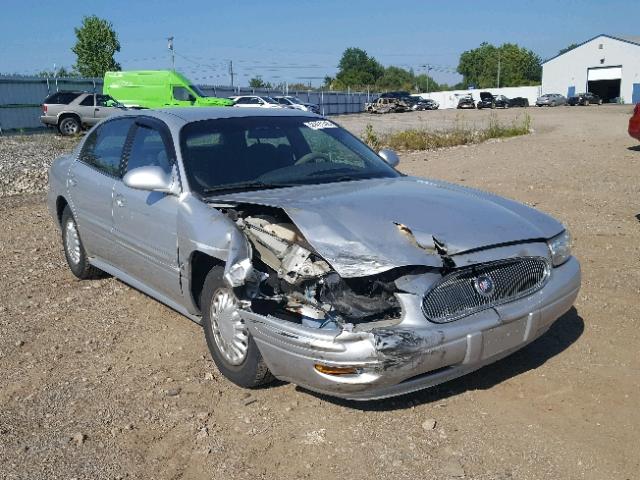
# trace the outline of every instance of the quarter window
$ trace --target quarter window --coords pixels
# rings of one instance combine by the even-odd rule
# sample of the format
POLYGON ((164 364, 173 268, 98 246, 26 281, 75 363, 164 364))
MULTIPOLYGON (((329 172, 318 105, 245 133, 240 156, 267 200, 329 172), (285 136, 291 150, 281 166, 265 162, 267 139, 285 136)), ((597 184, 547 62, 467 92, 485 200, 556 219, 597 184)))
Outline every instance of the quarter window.
POLYGON ((127 172, 139 167, 148 166, 156 166, 162 168, 168 175, 171 171, 171 165, 165 144, 159 131, 145 126, 138 126, 136 128, 127 163, 127 172))
POLYGON ((120 164, 124 145, 126 141, 128 133, 133 122, 133 118, 123 118, 104 123, 88 135, 80 154, 80 160, 104 173, 113 176, 119 176, 120 164))

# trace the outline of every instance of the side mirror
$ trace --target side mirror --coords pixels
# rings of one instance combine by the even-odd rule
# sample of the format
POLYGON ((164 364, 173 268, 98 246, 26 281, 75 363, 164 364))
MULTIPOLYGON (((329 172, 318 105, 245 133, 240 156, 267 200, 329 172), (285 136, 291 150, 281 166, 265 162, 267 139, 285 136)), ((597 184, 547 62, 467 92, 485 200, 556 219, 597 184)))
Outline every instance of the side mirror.
POLYGON ((399 164, 400 160, 399 156, 397 154, 394 150, 390 149, 383 149, 378 152, 378 154, 386 163, 395 168, 399 164))
POLYGON ((162 168, 155 166, 144 166, 133 169, 124 175, 123 182, 126 186, 135 189, 149 191, 168 193, 174 193, 174 180, 172 175, 165 172, 162 168))

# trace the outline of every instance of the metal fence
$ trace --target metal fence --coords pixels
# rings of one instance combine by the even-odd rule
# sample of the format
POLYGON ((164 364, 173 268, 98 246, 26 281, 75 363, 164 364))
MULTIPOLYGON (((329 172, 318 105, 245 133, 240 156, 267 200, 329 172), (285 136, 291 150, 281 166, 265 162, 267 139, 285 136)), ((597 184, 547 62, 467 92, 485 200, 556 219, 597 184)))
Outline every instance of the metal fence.
MULTIPOLYGON (((10 130, 40 128, 41 105, 44 99, 52 93, 62 90, 77 90, 93 92, 102 92, 103 79, 83 78, 57 78, 6 76, 0 76, 0 132, 10 130)), ((254 89, 250 88, 203 85, 199 87, 207 94, 219 97, 252 94, 273 96, 287 94, 299 97, 302 101, 319 105, 321 113, 325 115, 336 115, 363 112, 365 102, 374 100, 379 95, 365 92, 303 91, 264 89, 254 89)))

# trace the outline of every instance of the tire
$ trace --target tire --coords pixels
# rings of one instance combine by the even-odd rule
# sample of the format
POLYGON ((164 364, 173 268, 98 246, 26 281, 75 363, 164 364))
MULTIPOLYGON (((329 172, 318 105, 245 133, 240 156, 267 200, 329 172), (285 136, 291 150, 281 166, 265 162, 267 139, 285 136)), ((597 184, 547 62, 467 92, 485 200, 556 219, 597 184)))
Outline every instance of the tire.
POLYGON ((200 298, 205 338, 211 355, 219 371, 229 380, 239 386, 246 388, 255 388, 272 382, 274 378, 263 359, 261 354, 255 342, 246 328, 242 328, 243 323, 233 306, 237 299, 232 289, 225 284, 223 280, 224 267, 220 266, 214 266, 206 277, 200 298), (229 337, 243 345, 234 350, 228 342, 229 337), (241 350, 241 354, 236 353, 241 350))
POLYGON ((63 211, 61 223, 63 248, 67 263, 71 271, 78 279, 82 280, 99 277, 102 272, 90 264, 79 234, 76 221, 68 205, 63 211))
POLYGON ((68 116, 61 119, 58 124, 58 130, 62 136, 70 136, 79 134, 81 130, 81 126, 80 122, 78 118, 74 116, 68 116))

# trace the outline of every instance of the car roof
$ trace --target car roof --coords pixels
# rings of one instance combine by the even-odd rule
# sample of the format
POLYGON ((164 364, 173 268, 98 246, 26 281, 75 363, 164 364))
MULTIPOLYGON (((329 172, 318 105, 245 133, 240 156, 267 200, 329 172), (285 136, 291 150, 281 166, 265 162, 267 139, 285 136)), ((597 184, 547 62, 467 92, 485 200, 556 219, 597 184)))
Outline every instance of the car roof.
POLYGON ((126 112, 125 115, 142 116, 151 116, 173 124, 176 120, 180 120, 184 123, 206 120, 230 118, 263 117, 300 117, 321 118, 319 115, 312 113, 299 110, 286 109, 245 108, 229 107, 175 107, 173 108, 134 110, 126 112))

